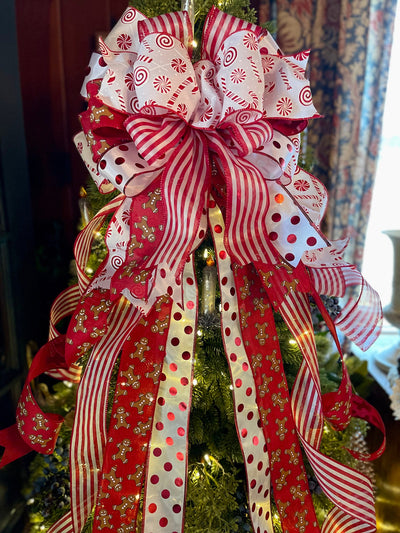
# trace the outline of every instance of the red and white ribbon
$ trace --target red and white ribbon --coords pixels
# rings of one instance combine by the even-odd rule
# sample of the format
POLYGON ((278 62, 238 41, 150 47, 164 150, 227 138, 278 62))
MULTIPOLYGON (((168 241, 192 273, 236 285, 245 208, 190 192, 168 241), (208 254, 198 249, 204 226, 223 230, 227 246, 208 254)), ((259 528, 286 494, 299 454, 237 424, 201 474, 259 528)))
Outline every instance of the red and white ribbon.
POLYGON ((283 530, 315 533, 319 531, 300 454, 300 442, 325 494, 334 504, 321 530, 327 532, 375 531, 372 485, 366 477, 320 453, 320 445, 325 419, 337 429, 344 429, 353 415, 360 416, 382 429, 381 419, 364 401, 353 396, 345 368, 338 392, 321 395, 317 357, 307 293, 313 294, 336 340, 335 328, 317 294, 343 295, 348 286, 359 285, 359 297, 345 305, 335 324, 364 349, 378 337, 382 316, 379 298, 354 267, 342 261, 346 242, 329 242, 318 228, 327 204, 327 191, 315 177, 298 168, 299 136, 310 118, 317 117, 305 72, 308 52, 285 57, 266 30, 211 8, 204 26, 201 61, 191 63, 192 29, 186 12, 172 13, 149 19, 130 7, 101 45, 101 55, 94 55, 82 91, 89 109, 81 115, 82 132, 75 138, 76 146, 102 194, 115 189, 122 193, 101 210, 80 233, 74 246, 79 284, 60 295, 52 309, 49 343, 42 349, 30 373, 18 409, 18 425, 0 432, 6 450, 3 465, 32 448, 50 454, 62 419, 42 414, 31 393, 29 381, 44 371, 60 379, 79 380, 78 358, 89 352, 87 366, 80 382, 71 446, 71 511, 50 529, 51 533, 81 531, 95 506, 94 531, 136 531, 140 494, 144 492, 143 532, 183 532, 192 372, 198 301, 192 254, 210 229, 215 242, 222 302, 222 334, 232 379, 236 424, 246 468, 251 520, 256 533, 273 533, 269 492, 273 489, 283 530), (274 326, 266 327, 273 321, 272 306, 281 313, 303 353, 303 362, 290 395, 286 382, 274 326), (92 280, 86 270, 94 235, 110 216, 106 237, 108 255, 92 280), (120 353, 120 368, 109 430, 106 424, 106 412, 111 372, 120 353), (65 339, 57 333, 56 322, 68 315, 72 315, 65 339))

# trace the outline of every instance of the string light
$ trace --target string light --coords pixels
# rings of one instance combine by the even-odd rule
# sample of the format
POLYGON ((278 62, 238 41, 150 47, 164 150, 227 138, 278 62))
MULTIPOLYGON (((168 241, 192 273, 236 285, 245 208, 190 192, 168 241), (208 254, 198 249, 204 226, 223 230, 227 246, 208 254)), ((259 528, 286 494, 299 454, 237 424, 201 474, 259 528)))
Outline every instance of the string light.
POLYGON ((204 460, 206 461, 208 465, 211 465, 211 462, 209 454, 206 453, 204 456, 204 460))
POLYGON ((197 470, 195 470, 192 475, 192 479, 195 479, 196 480, 200 478, 200 472, 197 470))

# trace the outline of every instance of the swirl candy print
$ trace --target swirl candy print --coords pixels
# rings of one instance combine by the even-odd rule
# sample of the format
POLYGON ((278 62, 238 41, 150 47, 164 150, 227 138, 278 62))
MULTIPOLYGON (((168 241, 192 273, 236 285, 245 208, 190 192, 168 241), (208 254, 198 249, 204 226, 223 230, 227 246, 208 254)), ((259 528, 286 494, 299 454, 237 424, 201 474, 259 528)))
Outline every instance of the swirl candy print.
MULTIPOLYGON (((329 242, 318 228, 328 199, 321 182, 297 166, 301 132, 309 119, 317 117, 305 71, 308 53, 284 56, 266 30, 212 8, 204 25, 201 61, 191 63, 192 28, 186 12, 171 13, 150 19, 129 7, 101 46, 101 55, 94 53, 82 91, 89 107, 81 116, 82 132, 75 137, 77 147, 100 192, 120 191, 119 195, 97 214, 77 238, 75 249, 79 285, 60 295, 55 308, 62 309, 52 323, 52 341, 42 353, 39 369, 76 377, 75 364, 82 354, 90 351, 89 362, 80 382, 71 450, 71 510, 49 530, 80 532, 95 506, 93 531, 135 531, 140 497, 143 492, 143 532, 183 531, 193 358, 198 306, 193 254, 209 231, 214 240, 222 303, 222 336, 231 374, 236 425, 246 467, 250 516, 255 532, 273 532, 270 497, 272 488, 284 531, 320 532, 302 461, 301 445, 320 484, 334 505, 322 527, 322 532, 376 531, 371 480, 321 453, 320 448, 324 419, 337 429, 345 429, 352 416, 361 416, 383 430, 379 415, 364 401, 353 395, 345 367, 338 392, 322 395, 308 296, 313 295, 340 349, 334 326, 318 294, 342 296, 348 286, 359 285, 358 301, 350 300, 335 322, 348 337, 365 349, 378 337, 382 315, 379 298, 354 267, 342 261, 345 242, 329 242), (273 310, 280 312, 302 352, 303 360, 291 392, 288 388, 275 329, 273 310), (92 281, 84 274, 94 232, 112 214, 105 237, 109 254, 92 281), (106 427, 105 412, 111 370, 120 352, 121 356, 110 427, 106 427), (56 321, 71 314, 71 320, 65 339, 55 329, 56 321)), ((28 381, 19 407, 18 426, 0 434, 1 442, 22 441, 20 452, 3 457, 3 464, 32 448, 49 453, 61 422, 55 419, 45 435, 25 421, 44 416, 31 397, 28 381)), ((365 459, 377 457, 383 450, 384 443, 379 450, 365 459)))

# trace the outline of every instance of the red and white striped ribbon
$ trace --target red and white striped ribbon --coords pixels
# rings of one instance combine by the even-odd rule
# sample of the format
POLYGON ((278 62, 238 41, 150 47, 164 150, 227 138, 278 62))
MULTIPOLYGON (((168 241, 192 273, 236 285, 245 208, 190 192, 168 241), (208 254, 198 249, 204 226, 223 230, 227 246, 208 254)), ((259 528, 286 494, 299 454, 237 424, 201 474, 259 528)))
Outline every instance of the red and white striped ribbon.
POLYGON ((379 295, 365 280, 359 271, 352 265, 345 263, 337 266, 330 266, 322 268, 314 268, 309 266, 310 276, 317 293, 333 296, 344 297, 347 287, 359 287, 359 293, 357 299, 350 298, 342 309, 340 314, 334 321, 336 327, 342 331, 347 337, 363 350, 368 349, 376 340, 381 330, 383 317, 379 295))
POLYGON ((246 30, 254 32, 257 37, 259 37, 264 33, 268 33, 259 26, 227 14, 218 10, 214 5, 210 11, 206 21, 203 33, 202 50, 202 59, 208 59, 213 62, 222 44, 227 37, 237 31, 246 30))
POLYGON ((347 533, 354 531, 353 526, 357 524, 357 531, 374 532, 376 527, 375 522, 374 499, 372 484, 368 477, 322 454, 319 450, 324 424, 324 418, 319 380, 318 365, 311 315, 306 295, 298 293, 290 292, 279 307, 281 313, 297 342, 303 354, 304 359, 294 385, 292 393, 292 409, 297 429, 305 451, 315 474, 324 492, 336 506, 341 509, 342 513, 333 512, 329 514, 323 527, 322 532, 336 532, 347 533), (344 513, 351 519, 344 519, 344 513))
POLYGON ((271 245, 267 236, 266 219, 269 206, 269 198, 265 193, 266 183, 257 169, 250 163, 243 159, 235 157, 227 148, 225 144, 219 136, 209 134, 209 144, 211 149, 216 152, 221 163, 221 173, 228 177, 227 182, 227 218, 226 239, 229 244, 229 252, 239 264, 247 264, 258 258, 259 262, 269 263, 274 256, 271 245))
POLYGON ((163 14, 153 18, 140 21, 138 25, 138 29, 140 40, 142 40, 150 33, 165 33, 174 35, 178 39, 187 46, 191 47, 193 39, 192 27, 187 11, 181 11, 179 12, 175 12, 163 14))
POLYGON ((75 242, 74 249, 74 256, 75 256, 79 288, 82 295, 91 281, 85 272, 85 270, 91 251, 91 246, 97 232, 105 221, 106 217, 117 210, 124 200, 124 195, 120 195, 111 201, 96 214, 79 234, 75 242))
MULTIPOLYGON (((51 341, 60 335, 56 327, 58 322, 72 314, 78 303, 80 298, 80 293, 78 285, 74 285, 64 290, 56 299, 51 307, 50 316, 50 323, 48 340, 51 341)), ((67 369, 56 369, 46 372, 47 375, 59 380, 65 380, 73 383, 77 383, 80 381, 81 371, 80 365, 74 363, 67 369)))
POLYGON ((68 316, 71 315, 79 301, 80 297, 80 292, 77 284, 69 287, 60 293, 52 305, 50 313, 50 318, 49 341, 59 336, 59 333, 56 327, 57 323, 68 316))
MULTIPOLYGON (((367 350, 375 341, 379 335, 382 327, 383 316, 379 294, 364 280, 359 272, 357 272, 361 278, 361 285, 359 294, 357 300, 350 298, 335 321, 335 325, 350 339, 356 343, 362 350, 367 350)), ((358 285, 359 279, 356 283, 358 285)))
POLYGON ((159 159, 164 158, 169 151, 175 148, 182 138, 185 132, 187 125, 181 120, 174 117, 166 117, 162 119, 148 118, 141 115, 134 115, 125 120, 125 126, 129 134, 132 138, 141 156, 151 165, 156 163, 159 159))
POLYGON ((346 283, 341 268, 309 268, 310 276, 316 291, 319 294, 342 297, 344 296, 346 289, 346 283))

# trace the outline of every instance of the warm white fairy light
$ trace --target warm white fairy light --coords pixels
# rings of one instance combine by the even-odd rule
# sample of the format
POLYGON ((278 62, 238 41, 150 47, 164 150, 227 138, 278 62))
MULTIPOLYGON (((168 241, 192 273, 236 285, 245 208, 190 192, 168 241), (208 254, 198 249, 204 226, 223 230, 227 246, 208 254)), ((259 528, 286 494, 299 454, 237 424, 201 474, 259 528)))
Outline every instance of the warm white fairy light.
POLYGON ((295 339, 291 339, 287 342, 289 342, 289 344, 293 345, 297 345, 297 341, 295 339))
POLYGON ((198 383, 197 379, 195 377, 192 382, 193 386, 196 386, 198 383))

